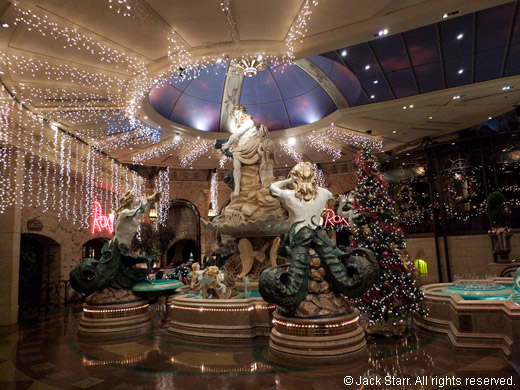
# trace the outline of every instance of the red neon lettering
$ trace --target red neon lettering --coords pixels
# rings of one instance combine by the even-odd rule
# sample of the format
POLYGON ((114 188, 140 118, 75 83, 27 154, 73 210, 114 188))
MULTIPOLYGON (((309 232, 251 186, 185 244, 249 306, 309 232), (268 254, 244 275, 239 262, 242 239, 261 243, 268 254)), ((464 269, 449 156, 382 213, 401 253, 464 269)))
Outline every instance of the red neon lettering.
POLYGON ((330 209, 327 208, 323 213, 327 212, 326 213, 323 226, 324 228, 328 226, 328 224, 333 227, 337 224, 344 224, 348 226, 349 226, 349 222, 339 215, 336 214, 334 210, 330 209))
POLYGON ((96 200, 94 202, 94 214, 93 221, 91 229, 91 233, 93 234, 97 231, 102 232, 105 228, 111 235, 114 230, 114 224, 115 214, 110 214, 107 216, 103 215, 102 205, 96 200))

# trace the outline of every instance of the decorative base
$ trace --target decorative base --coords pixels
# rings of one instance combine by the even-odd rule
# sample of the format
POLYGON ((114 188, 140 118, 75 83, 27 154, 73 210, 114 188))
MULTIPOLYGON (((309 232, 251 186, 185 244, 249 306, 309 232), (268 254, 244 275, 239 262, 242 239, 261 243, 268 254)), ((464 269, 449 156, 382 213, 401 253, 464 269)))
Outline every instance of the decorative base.
POLYGON ((234 299, 202 299, 190 298, 183 294, 177 294, 169 298, 167 302, 169 323, 168 333, 188 339, 195 338, 211 341, 216 339, 230 341, 249 341, 257 337, 269 337, 272 321, 272 313, 275 309, 274 305, 268 305, 262 298, 234 299))
POLYGON ((152 326, 151 315, 148 310, 148 302, 144 300, 135 300, 118 303, 94 304, 85 303, 83 307, 83 312, 78 329, 78 338, 84 338, 105 340, 110 339, 117 339, 141 335, 150 331, 152 326))
POLYGON ((309 364, 317 364, 340 363, 367 357, 365 334, 358 323, 360 313, 355 309, 352 313, 334 317, 313 319, 309 318, 302 318, 286 317, 275 311, 274 316, 275 327, 272 329, 269 344, 272 355, 284 361, 309 364))

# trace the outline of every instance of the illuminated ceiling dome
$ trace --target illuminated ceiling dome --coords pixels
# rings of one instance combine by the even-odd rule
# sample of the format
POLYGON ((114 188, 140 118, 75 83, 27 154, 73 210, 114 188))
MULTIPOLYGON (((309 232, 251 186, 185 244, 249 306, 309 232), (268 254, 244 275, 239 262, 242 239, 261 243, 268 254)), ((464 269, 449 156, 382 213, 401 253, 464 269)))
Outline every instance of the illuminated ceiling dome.
POLYGON ((319 55, 303 60, 296 61, 295 65, 283 65, 271 64, 263 71, 252 77, 244 77, 242 73, 227 64, 213 65, 201 70, 196 78, 189 74, 183 80, 176 76, 153 87, 149 94, 150 105, 162 116, 175 123, 202 131, 228 131, 229 108, 236 103, 245 106, 256 122, 265 124, 270 130, 280 130, 300 126, 318 121, 340 108, 363 104, 360 83, 354 74, 342 64, 319 55))

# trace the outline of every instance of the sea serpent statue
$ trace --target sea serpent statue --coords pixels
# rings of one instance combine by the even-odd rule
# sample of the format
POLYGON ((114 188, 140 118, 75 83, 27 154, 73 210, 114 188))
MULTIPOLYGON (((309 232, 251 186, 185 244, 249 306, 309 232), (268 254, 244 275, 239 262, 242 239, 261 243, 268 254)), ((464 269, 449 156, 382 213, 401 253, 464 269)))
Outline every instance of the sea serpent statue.
POLYGON ((132 191, 128 191, 121 198, 121 205, 116 212, 116 220, 113 238, 103 246, 100 260, 89 258, 83 259, 70 273, 70 280, 72 288, 78 292, 88 296, 106 287, 111 287, 117 289, 130 289, 137 283, 144 280, 150 271, 146 268, 134 268, 133 265, 140 263, 149 263, 153 258, 142 255, 133 255, 129 253, 130 244, 137 231, 140 219, 150 208, 151 203, 159 199, 160 193, 147 197, 139 197, 132 191))
POLYGON ((350 251, 341 250, 335 246, 318 222, 328 200, 333 199, 332 193, 316 185, 316 176, 311 163, 300 162, 291 171, 288 179, 272 183, 269 188, 273 197, 278 197, 290 213, 291 229, 286 238, 286 253, 290 263, 267 269, 260 276, 259 289, 262 296, 267 302, 276 304, 285 315, 293 315, 302 302, 309 299, 308 295, 312 290, 313 274, 317 274, 320 284, 325 283, 327 287, 316 292, 326 291, 328 295, 354 297, 363 294, 375 281, 379 274, 379 266, 372 252, 365 249, 350 251), (288 185, 292 185, 293 189, 283 189, 288 185), (320 258, 311 260, 311 254, 320 258), (316 262, 318 268, 311 266, 316 262))

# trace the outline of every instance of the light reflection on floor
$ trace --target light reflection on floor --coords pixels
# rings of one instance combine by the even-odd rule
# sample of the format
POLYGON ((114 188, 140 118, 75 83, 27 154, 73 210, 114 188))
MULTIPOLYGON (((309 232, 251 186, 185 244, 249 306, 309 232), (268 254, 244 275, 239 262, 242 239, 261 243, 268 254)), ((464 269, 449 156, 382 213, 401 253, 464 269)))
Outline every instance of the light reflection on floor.
POLYGON ((392 389, 520 389, 520 378, 511 365, 500 353, 482 351, 454 350, 444 337, 416 330, 401 340, 380 338, 369 340, 369 359, 340 365, 305 367, 275 360, 269 353, 266 339, 251 345, 203 345, 193 340, 170 337, 158 320, 155 325, 155 331, 145 337, 108 342, 82 341, 76 338, 78 314, 61 314, 35 325, 23 325, 11 328, 0 328, 0 389, 214 389, 392 389), (513 381, 514 386, 470 385, 471 378, 493 378, 513 381), (343 383, 345 376, 351 376, 356 383, 360 381, 366 384, 347 386, 343 383), (403 386, 408 380, 409 386, 403 386))

